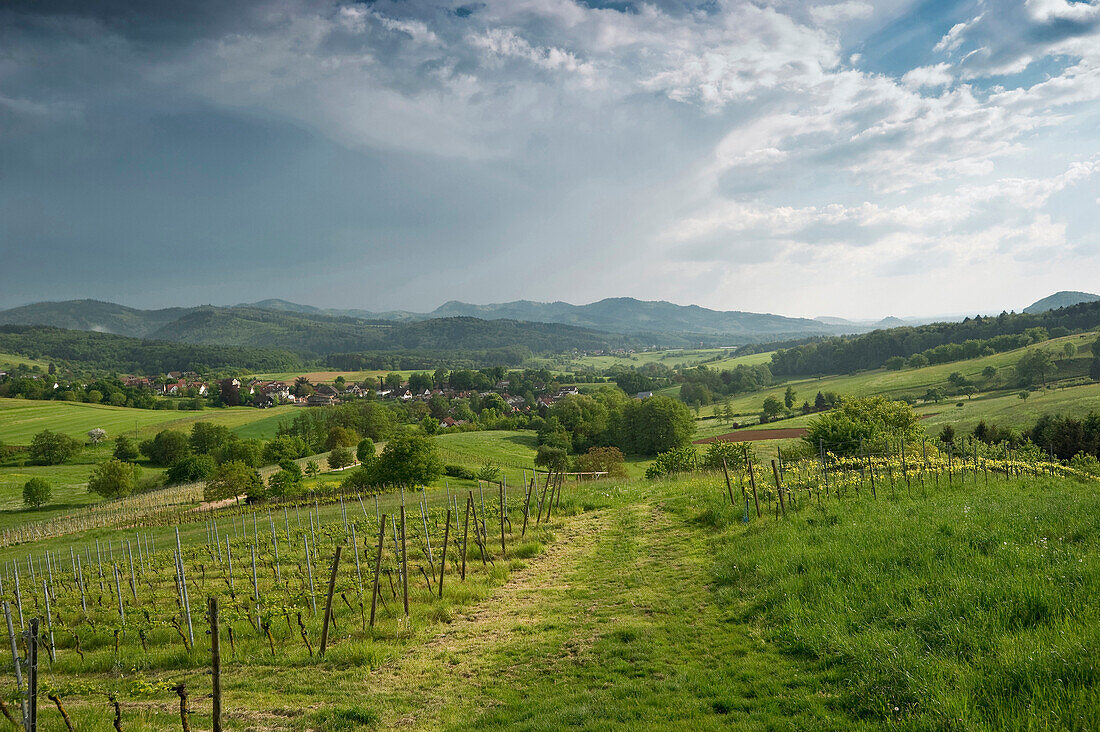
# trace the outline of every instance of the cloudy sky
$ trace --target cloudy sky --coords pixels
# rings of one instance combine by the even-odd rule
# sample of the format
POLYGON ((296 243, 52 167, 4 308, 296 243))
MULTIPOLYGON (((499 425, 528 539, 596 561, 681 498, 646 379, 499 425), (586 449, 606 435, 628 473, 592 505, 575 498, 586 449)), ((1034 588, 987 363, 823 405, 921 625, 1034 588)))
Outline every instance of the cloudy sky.
POLYGON ((488 0, 469 4, 311 0, 174 2, 6 0, 0 7, 0 306, 88 296, 138 306, 225 304, 275 297, 329 307, 430 309, 451 298, 483 303, 527 299, 582 302, 618 295, 790 315, 867 317, 1016 309, 1058 289, 1100 290, 1100 4, 1065 0, 826 2, 488 0))

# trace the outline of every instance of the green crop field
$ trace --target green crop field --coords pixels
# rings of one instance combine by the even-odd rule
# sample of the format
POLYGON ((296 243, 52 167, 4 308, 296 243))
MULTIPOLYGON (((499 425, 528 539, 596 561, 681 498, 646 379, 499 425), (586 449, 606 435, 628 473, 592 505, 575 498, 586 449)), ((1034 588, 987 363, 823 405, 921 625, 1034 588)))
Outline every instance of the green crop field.
POLYGON ((295 410, 294 406, 280 406, 265 410, 243 407, 186 412, 171 410, 150 410, 73 402, 45 401, 0 398, 0 441, 6 444, 27 445, 35 433, 47 429, 84 439, 88 431, 97 427, 106 430, 111 438, 125 433, 143 435, 169 427, 187 430, 196 421, 207 421, 225 425, 236 430, 246 430, 253 422, 266 421, 265 428, 252 428, 256 433, 273 434, 278 419, 295 410))

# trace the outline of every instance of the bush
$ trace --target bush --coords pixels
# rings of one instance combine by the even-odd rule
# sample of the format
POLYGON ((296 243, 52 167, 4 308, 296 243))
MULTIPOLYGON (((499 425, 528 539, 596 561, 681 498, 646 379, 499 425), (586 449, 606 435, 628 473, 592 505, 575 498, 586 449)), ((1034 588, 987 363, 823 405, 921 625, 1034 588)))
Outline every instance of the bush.
POLYGON ((710 470, 721 470, 723 466, 723 459, 728 470, 741 469, 745 467, 746 443, 738 443, 721 440, 715 440, 708 445, 702 463, 704 468, 710 470))
POLYGON ((695 469, 697 461, 697 452, 691 444, 658 454, 651 465, 647 468, 645 478, 653 478, 665 476, 680 472, 688 472, 695 469))
POLYGON ((88 490, 105 498, 116 498, 130 495, 137 488, 141 473, 140 468, 134 464, 113 459, 96 466, 89 480, 88 490))
POLYGON ((500 482, 501 470, 491 459, 487 459, 482 465, 477 474, 477 479, 492 482, 500 482))
POLYGON ((43 465, 54 465, 63 463, 70 458, 80 449, 81 445, 77 440, 66 435, 45 430, 33 436, 29 452, 32 463, 43 465))
POLYGON ((475 480, 477 477, 477 472, 464 466, 449 464, 444 466, 443 472, 446 476, 470 480, 475 480))
POLYGON ((51 500, 52 496, 52 489, 49 483, 44 479, 40 477, 35 477, 25 483, 23 489, 23 499, 24 505, 37 509, 51 500))
POLYGON ((917 416, 910 405, 897 401, 890 401, 880 396, 861 398, 843 398, 838 408, 811 420, 808 433, 803 439, 813 448, 823 444, 825 449, 835 454, 850 455, 859 453, 861 444, 870 449, 877 450, 884 448, 890 440, 903 439, 910 441, 919 440, 923 432, 917 416))

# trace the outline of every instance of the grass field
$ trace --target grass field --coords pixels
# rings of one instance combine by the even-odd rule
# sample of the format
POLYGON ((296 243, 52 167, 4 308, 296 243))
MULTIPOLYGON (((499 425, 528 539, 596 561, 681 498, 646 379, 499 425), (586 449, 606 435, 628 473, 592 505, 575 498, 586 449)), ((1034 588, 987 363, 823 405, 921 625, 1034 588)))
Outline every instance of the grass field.
MULTIPOLYGON (((933 486, 908 498, 904 487, 822 504, 801 500, 784 521, 766 517, 742 523, 742 506, 730 507, 721 476, 704 474, 669 480, 566 484, 555 518, 519 536, 523 505, 512 498, 506 557, 502 557, 491 500, 486 513, 491 564, 484 565, 471 541, 465 582, 459 578, 460 532, 452 521, 443 599, 418 570, 430 566, 426 538, 430 536, 438 571, 447 493, 428 490, 425 536, 416 494, 408 495, 410 619, 403 618, 390 528, 384 545, 378 627, 365 630, 378 522, 373 499, 346 502, 348 524, 356 524, 360 569, 349 551, 337 574, 333 630, 325 659, 317 657, 321 615, 310 610, 310 594, 320 601, 335 544, 350 546, 339 505, 223 513, 219 519, 219 551, 207 543, 213 531, 203 520, 180 526, 197 644, 185 650, 173 581, 173 527, 158 525, 97 532, 0 550, 5 573, 47 550, 57 553, 54 573, 69 576, 69 546, 86 561, 83 582, 91 597, 85 614, 75 580, 55 582, 53 605, 58 660, 42 663, 42 682, 59 693, 79 730, 110 727, 109 692, 119 698, 125 730, 179 729, 175 684, 186 683, 194 728, 211 727, 209 655, 201 606, 207 594, 220 597, 226 729, 348 730, 365 728, 702 729, 1093 729, 1099 724, 1100 645, 1095 630, 1100 620, 1100 494, 1090 486, 1045 477, 933 486), (133 593, 122 540, 146 547, 133 593), (110 563, 120 564, 125 620, 120 619, 110 563), (225 544, 233 548, 236 593, 231 595, 225 544), (254 544, 258 553, 257 590, 252 588, 249 557, 254 544), (99 589, 95 539, 109 571, 99 589), (294 617, 299 610, 313 653, 308 652, 294 617), (307 567, 303 541, 317 546, 307 567), (272 553, 272 534, 279 543, 278 569, 272 553)), ((42 702, 41 729, 63 729, 56 709, 42 702)), ((23 603, 28 616, 41 591, 24 576, 23 603)), ((391 515, 397 510, 397 496, 383 495, 377 509, 391 515)), ((507 439, 484 454, 513 453, 507 439)), ((4 581, 5 598, 14 603, 12 582, 4 581)))
POLYGON ((45 373, 48 368, 48 362, 39 360, 31 359, 25 356, 0 352, 0 369, 11 369, 20 365, 28 367, 38 366, 45 373))
POLYGON ((244 431, 250 436, 273 436, 279 419, 296 409, 291 404, 263 410, 247 407, 212 409, 194 412, 167 410, 150 410, 73 402, 45 401, 0 398, 0 442, 15 445, 28 445, 34 434, 46 429, 84 439, 89 430, 99 427, 107 431, 109 438, 121 435, 147 435, 169 427, 188 430, 195 421, 206 421, 225 425, 236 431, 244 431), (258 422, 263 422, 263 427, 254 426, 258 422))

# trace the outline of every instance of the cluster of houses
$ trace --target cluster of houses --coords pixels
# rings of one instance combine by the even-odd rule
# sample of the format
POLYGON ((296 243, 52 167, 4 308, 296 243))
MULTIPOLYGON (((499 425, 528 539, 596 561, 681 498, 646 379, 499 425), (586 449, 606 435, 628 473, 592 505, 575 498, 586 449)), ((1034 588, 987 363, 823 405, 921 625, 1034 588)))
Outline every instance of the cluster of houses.
POLYGON ((124 376, 120 378, 124 386, 132 388, 141 388, 148 389, 156 394, 166 396, 176 396, 189 393, 192 389, 195 395, 203 397, 207 396, 209 392, 209 386, 207 382, 201 380, 198 374, 191 372, 169 372, 164 379, 151 379, 146 377, 130 376, 124 376))

